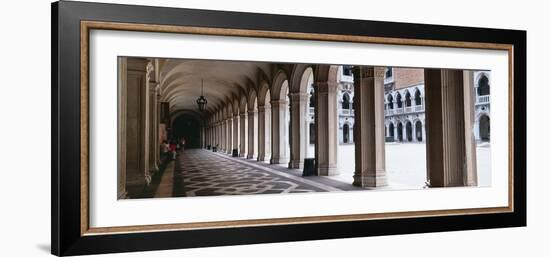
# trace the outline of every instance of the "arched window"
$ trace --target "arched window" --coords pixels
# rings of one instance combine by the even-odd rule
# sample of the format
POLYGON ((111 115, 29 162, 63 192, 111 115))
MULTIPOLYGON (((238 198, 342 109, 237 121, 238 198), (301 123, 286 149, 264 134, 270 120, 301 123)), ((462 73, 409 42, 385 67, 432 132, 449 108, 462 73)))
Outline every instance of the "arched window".
POLYGON ((403 126, 401 122, 399 122, 397 126, 397 131, 398 141, 401 142, 403 141, 403 126))
POLYGON ((394 108, 393 101, 393 97, 390 93, 390 96, 389 94, 387 98, 388 102, 388 105, 389 109, 393 109, 394 108))
POLYGON ((350 97, 348 93, 344 93, 342 101, 342 109, 350 109, 351 106, 350 101, 350 97))
POLYGON ((343 129, 343 143, 349 143, 350 140, 349 135, 349 126, 346 122, 346 124, 344 124, 343 129))
POLYGON ((393 138, 394 136, 394 129, 395 131, 394 125, 395 124, 391 123, 389 125, 389 137, 393 138))
POLYGON ((422 103, 421 99, 421 95, 420 90, 416 89, 415 96, 415 105, 421 105, 422 103))
POLYGON ((315 144, 315 122, 314 124, 313 122, 309 124, 309 134, 310 142, 308 143, 312 144, 315 144))
POLYGON ((406 107, 410 107, 411 105, 411 96, 409 92, 408 93, 408 89, 406 92, 405 99, 405 105, 406 107))
POLYGON ((397 108, 402 108, 402 98, 400 93, 398 91, 396 98, 397 108))
POLYGON ((389 78, 393 76, 393 71, 392 67, 387 67, 386 70, 385 74, 385 78, 389 78))
POLYGON ((482 115, 479 119, 479 135, 481 140, 484 141, 490 141, 490 118, 486 115, 482 115))
POLYGON ((412 124, 411 122, 407 122, 406 125, 406 139, 408 142, 412 142, 413 138, 412 137, 412 124))
POLYGON ((488 77, 484 75, 486 74, 482 74, 478 82, 478 95, 482 96, 485 95, 489 95, 490 93, 490 87, 488 77))
POLYGON ((415 124, 415 132, 416 136, 415 134, 416 139, 418 142, 422 142, 423 138, 422 137, 422 123, 419 121, 418 120, 415 124))

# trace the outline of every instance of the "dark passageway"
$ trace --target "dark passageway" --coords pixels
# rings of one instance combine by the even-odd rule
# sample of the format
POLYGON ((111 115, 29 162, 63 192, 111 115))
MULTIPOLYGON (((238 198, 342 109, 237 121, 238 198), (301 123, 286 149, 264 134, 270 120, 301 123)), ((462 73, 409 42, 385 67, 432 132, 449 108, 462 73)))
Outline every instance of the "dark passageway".
POLYGON ((191 115, 184 114, 178 117, 174 120, 172 130, 173 138, 178 140, 185 139, 185 148, 200 148, 200 144, 201 134, 200 135, 201 124, 197 118, 191 115))

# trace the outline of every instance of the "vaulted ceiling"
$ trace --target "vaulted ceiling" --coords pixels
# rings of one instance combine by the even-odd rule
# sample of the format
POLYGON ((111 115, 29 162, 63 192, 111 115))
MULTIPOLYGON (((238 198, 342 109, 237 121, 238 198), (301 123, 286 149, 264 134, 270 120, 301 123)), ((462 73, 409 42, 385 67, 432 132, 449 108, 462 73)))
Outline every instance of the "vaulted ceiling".
POLYGON ((208 101, 207 107, 207 111, 211 112, 217 109, 228 99, 245 94, 258 83, 259 78, 262 74, 268 78, 271 73, 273 63, 206 60, 164 59, 160 64, 160 81, 162 89, 163 101, 170 102, 170 108, 172 112, 181 110, 194 111, 198 111, 196 100, 201 94, 201 79, 204 84, 203 94, 208 101))

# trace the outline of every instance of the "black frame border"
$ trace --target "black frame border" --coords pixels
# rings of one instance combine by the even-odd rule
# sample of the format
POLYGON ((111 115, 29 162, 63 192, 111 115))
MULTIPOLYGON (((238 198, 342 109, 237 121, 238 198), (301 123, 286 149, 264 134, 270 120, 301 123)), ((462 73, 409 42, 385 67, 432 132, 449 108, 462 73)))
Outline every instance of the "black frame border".
POLYGON ((51 193, 52 197, 51 216, 51 253, 57 255, 73 255, 153 250, 310 240, 419 233, 526 226, 526 31, 464 27, 372 21, 218 11, 65 1, 52 3, 51 10, 52 36, 51 40, 52 70, 51 84, 52 96, 52 132, 51 193), (150 24, 293 32, 397 38, 508 44, 513 45, 513 147, 514 212, 505 213, 462 215, 321 223, 171 231, 81 236, 80 218, 80 25, 81 20, 150 24))

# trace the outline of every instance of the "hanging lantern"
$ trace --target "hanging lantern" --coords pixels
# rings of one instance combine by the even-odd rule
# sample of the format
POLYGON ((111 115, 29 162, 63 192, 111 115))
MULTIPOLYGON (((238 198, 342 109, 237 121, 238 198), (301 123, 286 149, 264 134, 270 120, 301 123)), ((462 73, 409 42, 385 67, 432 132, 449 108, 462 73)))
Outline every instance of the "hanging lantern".
POLYGON ((203 81, 201 78, 201 94, 199 98, 196 101, 198 105, 198 107, 201 112, 205 110, 206 108, 207 103, 207 99, 203 96, 203 81))

